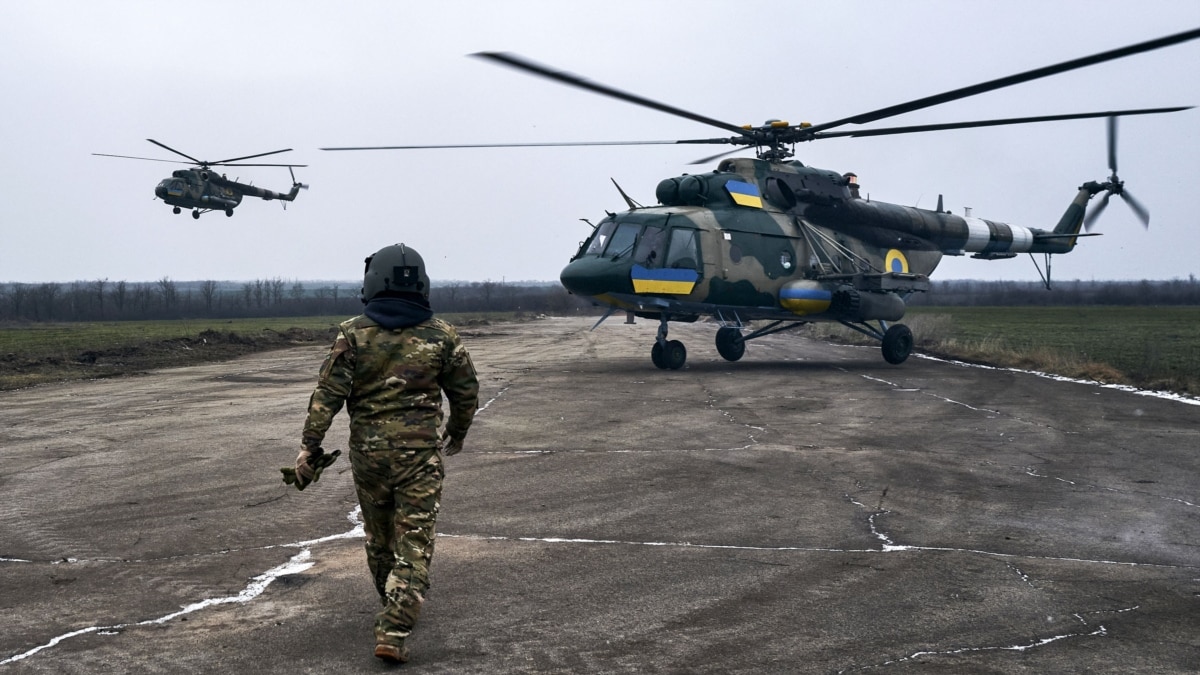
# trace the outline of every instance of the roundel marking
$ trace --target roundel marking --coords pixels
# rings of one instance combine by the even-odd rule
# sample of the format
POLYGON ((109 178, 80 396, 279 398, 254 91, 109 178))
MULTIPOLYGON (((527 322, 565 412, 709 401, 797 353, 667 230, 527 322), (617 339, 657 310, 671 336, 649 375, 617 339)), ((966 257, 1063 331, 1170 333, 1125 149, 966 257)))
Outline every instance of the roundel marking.
POLYGON ((909 264, 906 258, 902 252, 896 249, 892 249, 887 252, 885 259, 885 267, 887 271, 895 273, 909 273, 909 264))

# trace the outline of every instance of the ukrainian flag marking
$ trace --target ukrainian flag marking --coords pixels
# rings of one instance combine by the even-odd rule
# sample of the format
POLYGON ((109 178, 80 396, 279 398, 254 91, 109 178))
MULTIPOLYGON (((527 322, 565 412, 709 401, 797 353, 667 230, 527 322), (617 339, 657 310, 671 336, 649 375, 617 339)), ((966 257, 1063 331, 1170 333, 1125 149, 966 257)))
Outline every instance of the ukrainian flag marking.
POLYGON ((725 187, 733 201, 738 205, 759 208, 763 207, 761 196, 757 185, 735 180, 730 180, 725 183, 725 187))
POLYGON ((909 264, 906 258, 902 252, 896 249, 892 249, 887 252, 885 259, 885 269, 890 272, 897 273, 909 273, 909 264))
POLYGON ((806 286, 785 286, 780 293, 780 304, 787 309, 798 315, 817 314, 829 309, 832 299, 832 292, 826 289, 806 286))
POLYGON ((635 293, 662 294, 674 294, 685 295, 691 293, 700 276, 695 269, 680 269, 670 268, 650 269, 635 264, 631 271, 631 279, 635 293))

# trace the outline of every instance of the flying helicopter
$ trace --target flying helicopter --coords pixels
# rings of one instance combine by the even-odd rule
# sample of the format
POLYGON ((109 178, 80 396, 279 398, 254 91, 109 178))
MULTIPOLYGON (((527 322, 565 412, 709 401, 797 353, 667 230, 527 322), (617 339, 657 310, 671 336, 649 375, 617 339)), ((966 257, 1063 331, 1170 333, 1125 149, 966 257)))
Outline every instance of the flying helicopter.
MULTIPOLYGON (((244 196, 258 197, 264 200, 294 201, 300 189, 308 189, 308 185, 297 182, 292 168, 308 165, 282 164, 240 163, 242 161, 291 151, 286 149, 215 161, 205 161, 199 160, 153 139, 145 139, 154 144, 189 160, 194 168, 174 170, 171 177, 162 179, 155 189, 155 195, 173 208, 173 213, 180 214, 184 208, 191 209, 193 218, 198 219, 203 212, 222 210, 230 218, 244 196), (289 192, 281 193, 230 180, 210 169, 216 166, 254 167, 287 167, 292 177, 293 185, 289 192)), ((185 163, 178 160, 173 160, 98 153, 91 154, 100 156, 177 163, 185 163)))
POLYGON ((681 144, 724 144, 736 147, 693 163, 708 163, 740 150, 755 149, 756 158, 724 158, 712 172, 663 179, 656 188, 657 206, 641 206, 617 186, 629 209, 602 218, 559 275, 565 289, 611 308, 596 325, 618 310, 660 322, 650 359, 660 369, 682 369, 688 353, 681 341, 668 339, 668 324, 713 317, 718 325, 715 349, 728 362, 742 359, 748 341, 820 321, 837 322, 881 342, 883 359, 898 366, 908 358, 914 345, 912 331, 901 323, 910 295, 930 290, 929 277, 944 255, 968 255, 981 260, 1007 259, 1023 253, 1045 255, 1044 284, 1050 286, 1050 256, 1072 252, 1080 238, 1099 234, 1087 231, 1113 195, 1121 197, 1147 226, 1150 213, 1130 194, 1117 174, 1116 123, 1118 117, 1179 112, 1191 106, 1120 110, 835 131, 840 126, 865 124, 986 92, 1199 38, 1200 28, 818 124, 770 120, 761 125, 738 126, 617 89, 504 52, 485 52, 472 55, 521 71, 724 130, 733 136, 679 140, 617 141, 330 147, 321 150, 406 150, 448 148, 681 144), (864 137, 1105 117, 1107 121, 1109 178, 1082 184, 1053 229, 1026 227, 944 211, 940 197, 934 210, 879 202, 861 196, 855 175, 808 166, 792 158, 797 143, 837 137, 864 137), (1089 201, 1098 194, 1103 197, 1089 213, 1089 201))

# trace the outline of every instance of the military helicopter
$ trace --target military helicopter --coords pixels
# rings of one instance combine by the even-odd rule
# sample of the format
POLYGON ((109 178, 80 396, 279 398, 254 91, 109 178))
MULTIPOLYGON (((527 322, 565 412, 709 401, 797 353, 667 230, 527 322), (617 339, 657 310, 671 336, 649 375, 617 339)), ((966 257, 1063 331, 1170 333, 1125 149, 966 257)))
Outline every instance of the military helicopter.
POLYGON ((742 149, 755 148, 757 158, 726 158, 710 173, 666 178, 655 189, 659 206, 643 207, 619 189, 629 208, 599 221, 559 277, 569 292, 590 297, 611 309, 596 325, 619 309, 660 321, 650 358, 659 369, 680 369, 688 354, 680 340, 668 340, 668 324, 712 316, 719 325, 715 338, 717 352, 729 362, 742 359, 748 341, 818 321, 837 322, 880 341, 885 361, 902 364, 913 350, 913 332, 901 322, 909 295, 930 290, 929 277, 944 255, 964 255, 983 260, 1010 259, 1022 253, 1045 255, 1044 283, 1050 284, 1050 255, 1070 253, 1093 221, 1114 194, 1124 199, 1145 224, 1150 214, 1126 189, 1117 174, 1116 119, 1123 116, 1177 112, 1188 107, 1106 111, 884 128, 832 131, 839 126, 864 124, 1005 87, 1198 38, 1197 29, 819 124, 771 120, 760 126, 738 126, 632 94, 507 53, 486 52, 473 55, 565 84, 719 128, 734 136, 685 140, 346 147, 321 150, 351 150, 660 144, 728 144, 736 148, 694 163, 707 163, 742 149), (1082 184, 1053 229, 1029 228, 945 211, 940 196, 935 210, 884 203, 861 197, 855 175, 812 167, 791 159, 796 143, 836 137, 862 137, 1107 117, 1110 177, 1082 184), (1090 214, 1087 203, 1099 193, 1104 196, 1090 214), (750 331, 750 321, 767 323, 750 331))
MULTIPOLYGON (((297 182, 292 168, 308 165, 282 164, 240 163, 240 161, 292 151, 287 149, 216 161, 201 161, 153 139, 145 139, 152 143, 190 160, 194 168, 174 170, 171 177, 163 179, 155 188, 155 195, 173 208, 173 213, 179 215, 184 208, 192 209, 192 217, 197 220, 203 212, 222 210, 230 218, 244 196, 258 197, 264 200, 294 201, 300 189, 308 189, 308 185, 297 182), (210 169, 215 166, 257 167, 262 166, 287 167, 292 176, 293 184, 289 193, 279 193, 230 180, 210 169)), ((99 153, 91 153, 97 156, 113 157, 176 163, 185 163, 180 161, 99 153)))

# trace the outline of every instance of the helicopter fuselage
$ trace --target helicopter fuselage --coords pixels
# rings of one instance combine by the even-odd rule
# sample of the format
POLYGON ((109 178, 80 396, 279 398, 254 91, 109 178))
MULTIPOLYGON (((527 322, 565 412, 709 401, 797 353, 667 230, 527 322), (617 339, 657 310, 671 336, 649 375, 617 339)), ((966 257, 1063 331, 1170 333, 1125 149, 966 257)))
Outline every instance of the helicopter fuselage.
POLYGON ((274 200, 293 201, 303 184, 295 183, 289 193, 281 193, 230 180, 206 168, 198 169, 182 169, 174 171, 171 177, 163 179, 155 188, 155 195, 166 203, 175 207, 203 210, 222 210, 231 215, 233 209, 241 203, 243 197, 248 195, 266 200, 274 200))
POLYGON ((1089 193, 1084 189, 1053 231, 1033 229, 988 220, 861 199, 851 177, 793 162, 781 163, 752 159, 728 159, 711 173, 662 180, 656 193, 661 205, 613 214, 602 220, 561 274, 561 282, 570 291, 627 311, 679 320, 714 314, 735 324, 752 319, 859 322, 873 320, 898 321, 903 315, 908 294, 929 290, 928 278, 944 255, 974 254, 983 259, 1009 258, 1024 252, 1065 253, 1073 249, 1089 193))
POLYGON ((171 177, 163 179, 155 188, 155 195, 169 205, 185 208, 220 210, 232 209, 240 204, 243 193, 236 189, 240 184, 220 178, 208 170, 182 169, 173 172, 171 177))

